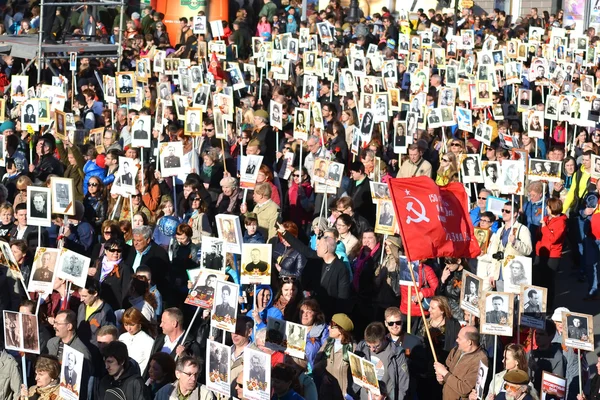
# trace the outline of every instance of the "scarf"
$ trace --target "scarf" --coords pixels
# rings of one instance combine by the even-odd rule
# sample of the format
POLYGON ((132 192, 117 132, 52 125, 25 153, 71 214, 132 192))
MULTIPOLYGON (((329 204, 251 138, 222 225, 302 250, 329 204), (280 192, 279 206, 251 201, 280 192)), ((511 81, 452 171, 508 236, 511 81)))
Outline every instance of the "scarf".
POLYGON ((203 166, 203 173, 210 179, 212 176, 212 166, 203 166))
MULTIPOLYGON (((328 338, 325 344, 324 353, 327 359, 334 353, 334 349, 335 339, 331 338, 328 338)), ((349 363, 349 357, 348 353, 353 351, 352 350, 352 345, 353 344, 349 343, 347 344, 343 344, 342 347, 342 359, 347 363, 349 363)))
POLYGON ((108 261, 104 256, 102 263, 102 267, 101 271, 100 282, 103 282, 107 276, 112 274, 116 274, 117 278, 120 278, 120 275, 118 271, 118 265, 122 260, 121 258, 116 261, 108 261))
POLYGON ((29 388, 29 397, 33 397, 36 393, 39 396, 37 400, 56 400, 60 397, 58 397, 59 388, 58 383, 54 381, 46 387, 42 388, 35 386, 29 388))

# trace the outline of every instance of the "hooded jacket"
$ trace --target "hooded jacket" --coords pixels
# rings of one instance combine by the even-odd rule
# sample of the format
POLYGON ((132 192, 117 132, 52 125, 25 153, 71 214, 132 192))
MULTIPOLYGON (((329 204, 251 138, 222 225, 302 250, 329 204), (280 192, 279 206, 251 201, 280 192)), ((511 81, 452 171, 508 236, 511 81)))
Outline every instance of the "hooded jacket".
POLYGON ((314 369, 314 363, 317 355, 323 344, 326 342, 329 337, 329 330, 327 324, 320 324, 318 325, 313 325, 310 330, 307 334, 307 338, 305 350, 305 357, 308 363, 310 372, 314 369))
POLYGON ((115 380, 112 376, 108 375, 104 376, 100 381, 96 389, 94 398, 106 400, 122 400, 126 399, 145 400, 150 400, 150 395, 149 388, 145 386, 143 381, 139 374, 135 373, 128 362, 127 366, 119 378, 115 380))
MULTIPOLYGON (((271 295, 270 299, 267 305, 263 310, 259 312, 259 316, 262 322, 256 324, 255 332, 263 328, 266 328, 268 319, 270 318, 274 318, 282 320, 284 319, 283 315, 279 309, 273 306, 274 295, 272 290, 269 285, 258 285, 256 292, 257 294, 263 290, 268 290, 271 295)), ((251 308, 246 315, 252 318, 253 308, 251 308)))
POLYGON ((105 169, 98 166, 94 160, 90 160, 83 166, 83 171, 85 175, 83 182, 83 189, 84 195, 87 195, 88 191, 87 187, 88 183, 90 177, 94 176, 98 177, 103 182, 106 176, 106 172, 105 169))
POLYGON ((536 244, 536 254, 542 257, 561 258, 563 245, 566 234, 567 222, 567 218, 565 214, 562 214, 551 219, 547 217, 544 218, 546 225, 541 227, 541 238, 536 244))

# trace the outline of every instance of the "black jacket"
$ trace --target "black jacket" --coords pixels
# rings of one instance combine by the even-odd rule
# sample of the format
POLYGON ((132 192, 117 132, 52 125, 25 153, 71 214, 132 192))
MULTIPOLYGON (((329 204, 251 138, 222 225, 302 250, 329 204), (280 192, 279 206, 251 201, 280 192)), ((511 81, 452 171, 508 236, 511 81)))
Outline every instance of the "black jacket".
MULTIPOLYGON (((168 272, 171 268, 171 264, 166 250, 153 241, 151 241, 149 245, 150 248, 142 257, 139 265, 147 265, 151 270, 153 282, 157 285, 159 291, 163 296, 167 297, 171 292, 169 288, 168 277, 168 272)), ((133 267, 137 251, 133 248, 129 253, 127 258, 125 261, 126 264, 133 267)))
MULTIPOLYGON (((108 274, 100 284, 100 295, 104 302, 111 306, 112 310, 118 310, 124 308, 124 301, 127 298, 133 272, 132 267, 122 261, 121 261, 116 270, 114 270, 108 274)), ((95 265, 97 269, 95 275, 95 279, 100 280, 102 268, 102 259, 98 259, 95 265)))
POLYGON ((149 388, 145 384, 139 374, 134 373, 133 369, 130 367, 130 363, 127 363, 127 365, 121 376, 116 381, 109 375, 104 376, 96 387, 94 398, 98 400, 120 400, 124 399, 147 400, 151 400, 149 388))
POLYGON ((51 153, 42 156, 39 163, 31 174, 32 179, 35 183, 35 181, 45 182, 48 176, 52 174, 59 176, 63 176, 64 171, 64 167, 62 163, 51 153))
MULTIPOLYGON (((196 357, 199 361, 203 359, 203 354, 198 343, 194 339, 194 335, 188 334, 186 339, 183 345, 185 347, 184 354, 196 357)), ((160 352, 164 345, 165 341, 165 335, 160 333, 155 340, 150 354, 154 354, 160 352)), ((184 336, 183 334, 179 339, 177 345, 173 347, 173 349, 170 354, 173 358, 177 356, 176 350, 177 346, 181 344, 184 336)), ((148 379, 149 362, 144 373, 144 379, 148 379)))
POLYGON ((375 225, 375 206, 372 200, 370 188, 370 179, 367 176, 360 184, 356 185, 355 181, 351 180, 347 190, 347 195, 353 199, 353 210, 355 214, 359 214, 363 217, 373 226, 375 225))
MULTIPOLYGON (((23 236, 23 240, 27 241, 29 251, 34 254, 38 246, 43 247, 49 247, 49 239, 47 230, 44 228, 40 228, 42 229, 41 236, 41 244, 38 244, 38 226, 27 226, 25 232, 23 236)), ((18 234, 17 226, 14 226, 9 235, 12 241, 13 240, 17 239, 17 232, 18 234)))
POLYGON ((96 230, 98 233, 101 228, 102 223, 106 220, 107 212, 107 203, 106 199, 100 199, 95 197, 91 197, 90 194, 86 195, 84 200, 85 214, 85 218, 96 230))

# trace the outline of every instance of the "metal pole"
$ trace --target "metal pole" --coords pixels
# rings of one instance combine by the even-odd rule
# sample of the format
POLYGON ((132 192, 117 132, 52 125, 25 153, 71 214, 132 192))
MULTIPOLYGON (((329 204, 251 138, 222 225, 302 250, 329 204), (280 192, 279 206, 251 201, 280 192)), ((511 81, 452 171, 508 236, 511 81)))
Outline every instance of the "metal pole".
POLYGON ((41 58, 42 52, 42 40, 43 34, 44 12, 44 0, 41 0, 40 5, 39 31, 38 34, 38 49, 39 65, 37 71, 37 83, 38 85, 41 79, 42 57, 41 58))
POLYGON ((124 15, 124 11, 125 5, 124 0, 121 0, 120 11, 119 33, 118 53, 117 66, 117 71, 120 72, 121 70, 122 47, 123 31, 124 15))

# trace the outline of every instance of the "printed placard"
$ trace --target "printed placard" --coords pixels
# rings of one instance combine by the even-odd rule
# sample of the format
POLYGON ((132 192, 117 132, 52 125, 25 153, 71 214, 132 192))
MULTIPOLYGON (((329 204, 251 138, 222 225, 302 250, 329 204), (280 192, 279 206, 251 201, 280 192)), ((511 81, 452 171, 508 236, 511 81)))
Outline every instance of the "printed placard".
POLYGON ((219 238, 223 240, 225 244, 225 251, 234 254, 242 254, 242 246, 243 238, 239 216, 226 214, 220 214, 215 216, 219 238))
POLYGON ((211 326, 233 333, 235 333, 235 329, 237 317, 237 307, 238 301, 239 285, 224 281, 217 280, 215 288, 215 295, 211 317, 211 326))
POLYGON ((272 244, 243 243, 242 248, 241 283, 244 284, 270 284, 271 278, 271 264, 272 244))
POLYGON ((594 340, 593 317, 592 315, 567 312, 563 312, 562 318, 563 322, 563 333, 562 337, 564 346, 587 351, 594 351, 594 340))
POLYGON ((225 273, 219 271, 211 270, 203 268, 198 275, 191 290, 186 298, 185 303, 202 308, 211 309, 213 308, 215 289, 217 280, 225 281, 226 277, 225 273))
POLYGON ((566 396, 566 379, 557 375, 550 373, 546 371, 542 371, 542 376, 541 395, 540 399, 553 399, 564 400, 566 396))
MULTIPOLYGON (((509 255, 504 258, 502 265, 502 273, 504 284, 504 291, 519 294, 521 293, 521 285, 532 285, 532 259, 528 257, 509 255)), ((516 236, 517 234, 517 228, 512 227, 512 234, 516 236)))
POLYGON ((63 279, 70 281, 73 284, 80 287, 85 287, 89 267, 91 260, 90 258, 63 247, 61 250, 58 260, 58 266, 57 277, 63 279))
POLYGON ((229 397, 231 393, 230 378, 231 348, 227 346, 209 339, 207 342, 206 351, 206 360, 208 360, 208 368, 206 368, 206 384, 207 388, 223 395, 229 397))
POLYGON ((547 304, 547 288, 530 285, 523 285, 520 295, 519 304, 520 324, 529 327, 536 329, 545 329, 545 316, 547 304))
POLYGON ((460 308, 479 318, 480 316, 480 300, 483 287, 483 279, 467 271, 463 270, 462 283, 461 287, 460 308))
POLYGON ((502 336, 512 336, 513 332, 514 294, 505 292, 483 292, 482 299, 480 306, 481 333, 486 334, 502 336))
POLYGON ((243 397, 250 400, 269 400, 271 389, 271 356, 263 352, 248 348, 244 350, 243 373, 243 397))
POLYGON ((63 348, 62 359, 62 366, 60 376, 60 385, 59 394, 63 399, 72 400, 78 400, 80 396, 82 375, 84 359, 84 354, 65 344, 63 348))
POLYGON ((39 292, 48 294, 52 293, 54 277, 56 270, 57 261, 59 257, 60 249, 50 248, 38 247, 35 254, 29 284, 27 288, 28 292, 39 292))

